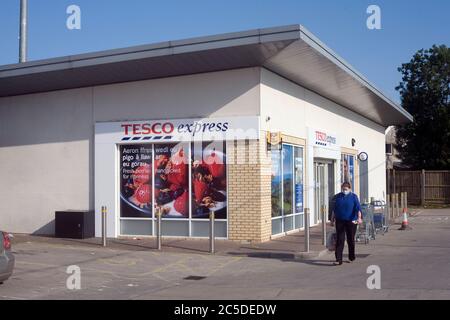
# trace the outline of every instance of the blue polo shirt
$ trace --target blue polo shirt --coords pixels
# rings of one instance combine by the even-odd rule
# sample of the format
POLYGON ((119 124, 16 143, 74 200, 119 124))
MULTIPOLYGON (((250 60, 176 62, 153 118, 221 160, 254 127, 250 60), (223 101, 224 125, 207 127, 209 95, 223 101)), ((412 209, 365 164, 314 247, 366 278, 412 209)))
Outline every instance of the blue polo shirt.
POLYGON ((358 213, 361 209, 359 200, 356 194, 352 193, 346 195, 342 192, 335 196, 334 210, 335 218, 339 220, 349 221, 353 221, 358 219, 358 213))

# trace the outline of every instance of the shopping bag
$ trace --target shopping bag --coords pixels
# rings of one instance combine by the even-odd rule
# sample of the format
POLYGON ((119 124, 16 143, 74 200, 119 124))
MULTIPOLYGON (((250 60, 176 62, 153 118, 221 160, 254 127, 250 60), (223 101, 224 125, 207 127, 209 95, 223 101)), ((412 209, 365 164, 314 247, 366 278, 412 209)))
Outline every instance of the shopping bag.
POLYGON ((327 234, 327 239, 326 246, 329 251, 335 251, 336 249, 336 245, 337 237, 335 229, 327 234))

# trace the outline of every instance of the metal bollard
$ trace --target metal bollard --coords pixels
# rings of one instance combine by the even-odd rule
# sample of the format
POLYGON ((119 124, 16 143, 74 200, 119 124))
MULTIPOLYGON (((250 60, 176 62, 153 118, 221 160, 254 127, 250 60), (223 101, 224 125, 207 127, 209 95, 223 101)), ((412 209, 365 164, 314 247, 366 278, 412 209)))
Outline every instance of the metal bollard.
POLYGON ((162 248, 161 229, 161 224, 162 218, 161 209, 160 207, 156 207, 156 218, 157 216, 156 223, 157 223, 156 230, 156 236, 157 244, 157 250, 159 250, 159 252, 162 248))
POLYGON ((327 236, 326 233, 326 220, 327 222, 326 213, 326 206, 321 206, 322 220, 322 231, 323 245, 326 245, 327 236))
POLYGON ((211 211, 209 215, 210 220, 209 241, 209 252, 212 254, 216 253, 215 252, 215 212, 213 211, 211 211))
POLYGON ((102 246, 105 247, 107 246, 107 208, 106 206, 102 206, 101 208, 102 222, 102 246))
POLYGON ((305 239, 305 252, 309 252, 310 250, 310 232, 309 228, 310 224, 309 219, 310 221, 309 212, 309 208, 305 208, 304 213, 304 221, 305 239))

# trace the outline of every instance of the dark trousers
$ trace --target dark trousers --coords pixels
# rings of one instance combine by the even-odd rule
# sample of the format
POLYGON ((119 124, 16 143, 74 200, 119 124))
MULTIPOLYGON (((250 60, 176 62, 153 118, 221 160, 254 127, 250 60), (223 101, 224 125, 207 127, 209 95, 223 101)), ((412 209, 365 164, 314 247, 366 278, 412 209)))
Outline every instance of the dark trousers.
POLYGON ((347 243, 349 252, 349 258, 351 261, 355 260, 355 238, 357 227, 358 226, 351 221, 337 220, 336 218, 336 237, 337 235, 336 244, 336 252, 335 250, 336 261, 342 261, 343 251, 345 242, 345 238, 347 239, 347 243))

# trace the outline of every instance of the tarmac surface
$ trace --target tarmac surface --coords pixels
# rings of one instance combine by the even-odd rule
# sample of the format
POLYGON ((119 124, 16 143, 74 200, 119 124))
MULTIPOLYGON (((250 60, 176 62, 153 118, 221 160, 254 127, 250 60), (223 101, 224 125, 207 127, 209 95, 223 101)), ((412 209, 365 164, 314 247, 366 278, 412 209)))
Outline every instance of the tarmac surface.
POLYGON ((162 252, 154 250, 154 239, 109 241, 107 248, 100 247, 98 238, 87 241, 70 240, 18 235, 13 239, 13 248, 16 258, 16 267, 13 276, 0 287, 0 299, 347 299, 450 299, 450 209, 425 209, 408 219, 413 230, 399 231, 399 225, 392 225, 386 235, 380 235, 367 245, 360 242, 357 246, 357 258, 355 262, 346 262, 340 266, 333 266, 334 253, 317 254, 323 250, 320 241, 320 232, 318 228, 314 228, 312 246, 316 255, 298 260, 295 254, 303 250, 303 232, 298 233, 259 245, 233 243, 229 241, 218 242, 216 255, 207 254, 208 242, 203 240, 165 240, 162 252), (68 266, 79 266, 81 289, 68 290, 67 281, 71 274, 66 273, 68 266), (367 272, 369 266, 379 266, 381 289, 368 289, 367 282, 371 274, 367 272))

